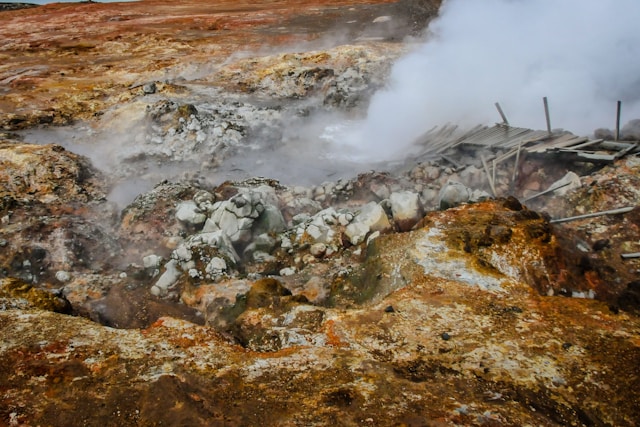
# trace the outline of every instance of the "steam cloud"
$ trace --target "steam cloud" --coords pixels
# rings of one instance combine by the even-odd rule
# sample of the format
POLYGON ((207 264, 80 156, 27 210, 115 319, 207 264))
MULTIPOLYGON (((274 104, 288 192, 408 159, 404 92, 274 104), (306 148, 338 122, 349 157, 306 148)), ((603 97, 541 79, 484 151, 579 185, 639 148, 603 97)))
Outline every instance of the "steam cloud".
POLYGON ((615 127, 616 100, 623 100, 623 121, 640 117, 640 0, 445 0, 439 18, 431 24, 429 41, 395 64, 388 88, 375 95, 369 109, 367 119, 357 131, 361 146, 378 158, 400 157, 415 139, 432 127, 450 122, 462 125, 490 124, 501 120, 492 104, 499 101, 512 125, 542 129, 546 127, 542 102, 544 95, 549 98, 552 127, 587 135, 599 127, 615 127))

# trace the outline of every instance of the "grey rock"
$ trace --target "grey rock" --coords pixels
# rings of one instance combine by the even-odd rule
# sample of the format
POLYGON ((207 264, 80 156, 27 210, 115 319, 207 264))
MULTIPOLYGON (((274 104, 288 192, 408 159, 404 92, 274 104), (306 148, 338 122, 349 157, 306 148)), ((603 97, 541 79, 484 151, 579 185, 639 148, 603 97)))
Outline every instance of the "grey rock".
POLYGON ((280 210, 276 206, 269 204, 263 206, 265 207, 263 211, 255 222, 253 228, 254 235, 259 235, 265 233, 278 233, 283 232, 286 228, 286 224, 283 216, 280 210))
POLYGON ((446 185, 440 190, 438 204, 441 210, 448 209, 470 201, 471 195, 472 194, 471 190, 461 183, 456 181, 448 181, 446 185))
POLYGON ((157 87, 155 82, 149 82, 151 83, 144 84, 142 88, 145 95, 146 94, 153 94, 157 91, 157 87))

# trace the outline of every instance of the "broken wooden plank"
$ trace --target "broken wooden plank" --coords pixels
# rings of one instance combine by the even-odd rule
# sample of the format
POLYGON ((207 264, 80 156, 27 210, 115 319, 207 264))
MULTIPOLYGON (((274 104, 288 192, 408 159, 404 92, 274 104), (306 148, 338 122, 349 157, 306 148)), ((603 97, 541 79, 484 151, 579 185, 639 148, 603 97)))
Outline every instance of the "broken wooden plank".
POLYGON ((523 202, 525 203, 538 197, 547 194, 571 184, 571 182, 568 182, 554 187, 548 188, 548 189, 541 192, 535 194, 524 199, 523 202))
POLYGON ((614 162, 617 158, 615 154, 611 154, 600 152, 591 152, 579 150, 565 149, 559 149, 552 152, 565 155, 572 155, 575 157, 574 161, 579 160, 594 163, 610 163, 614 162))
POLYGON ((487 162, 484 156, 485 155, 480 155, 481 159, 484 169, 485 172, 494 197, 497 197, 497 193, 492 178, 487 162))
POLYGON ((638 144, 630 144, 629 147, 619 151, 615 154, 615 158, 618 159, 623 157, 638 147, 638 144))
POLYGON ((553 219, 548 222, 552 223, 560 223, 567 222, 584 219, 607 215, 615 215, 620 214, 627 213, 635 209, 635 206, 626 207, 610 210, 597 212, 581 215, 570 217, 557 219, 553 219))
POLYGON ((575 150, 580 150, 586 147, 590 147, 590 146, 598 144, 603 142, 605 140, 601 139, 596 139, 594 140, 588 140, 587 142, 580 144, 572 146, 571 148, 575 150))

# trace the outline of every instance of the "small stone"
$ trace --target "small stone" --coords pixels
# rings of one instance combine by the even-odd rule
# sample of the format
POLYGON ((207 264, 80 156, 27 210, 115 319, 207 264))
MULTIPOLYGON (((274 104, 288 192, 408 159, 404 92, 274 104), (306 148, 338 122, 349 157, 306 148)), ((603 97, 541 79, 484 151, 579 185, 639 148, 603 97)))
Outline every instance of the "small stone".
POLYGON ((285 267, 279 271, 279 275, 284 277, 294 275, 296 271, 297 270, 293 267, 285 267))
POLYGON ((145 269, 154 268, 155 268, 159 267, 162 261, 162 257, 153 254, 151 255, 145 256, 143 259, 143 265, 145 269))
POLYGON ((325 254, 327 249, 327 245, 323 243, 316 243, 310 246, 310 253, 314 256, 318 258, 322 257, 325 254))
POLYGON ((153 94, 156 92, 157 88, 155 82, 144 84, 142 88, 144 93, 147 94, 153 94))
POLYGON ((205 268, 205 271, 210 274, 219 274, 227 270, 227 265, 224 259, 219 257, 213 257, 210 261, 205 268))
POLYGON ((390 305, 388 306, 383 310, 387 313, 394 313, 395 311, 394 307, 390 305))
POLYGON ((60 270, 61 271, 57 271, 55 274, 56 279, 61 282, 69 282, 67 281, 71 280, 71 276, 69 272, 60 270))
POLYGON ((601 239, 594 242, 593 247, 592 247, 594 251, 599 251, 606 248, 610 247, 610 240, 608 239, 601 239))
POLYGON ((446 332, 445 332, 441 334, 441 338, 446 341, 450 340, 451 338, 450 334, 449 334, 446 332))
POLYGON ((571 343, 567 342, 566 342, 562 344, 562 348, 565 350, 567 350, 573 346, 571 343))
POLYGON ((182 261, 187 262, 191 260, 193 255, 191 251, 185 246, 179 246, 174 252, 175 257, 179 260, 182 261))

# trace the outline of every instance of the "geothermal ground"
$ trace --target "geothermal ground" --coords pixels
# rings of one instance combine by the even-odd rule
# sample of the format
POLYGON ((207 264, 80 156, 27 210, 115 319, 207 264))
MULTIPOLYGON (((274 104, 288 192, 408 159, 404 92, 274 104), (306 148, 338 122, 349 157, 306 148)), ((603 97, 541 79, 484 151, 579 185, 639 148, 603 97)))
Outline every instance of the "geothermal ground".
MULTIPOLYGON (((169 2, 151 0, 131 3, 68 3, 26 8, 2 7, 0 23, 0 425, 49 426, 87 425, 444 426, 452 425, 634 426, 640 424, 640 257, 640 164, 633 122, 621 130, 624 143, 603 142, 600 150, 581 157, 565 152, 521 149, 517 155, 455 143, 467 130, 446 127, 387 157, 352 141, 350 129, 364 118, 373 93, 386 86, 394 62, 429 37, 427 26, 438 14, 440 0, 369 1, 169 2), (557 219, 617 209, 628 209, 565 222, 557 219), (432 148, 435 140, 449 142, 441 152, 432 148)), ((600 140, 612 135, 601 128, 600 140)))

